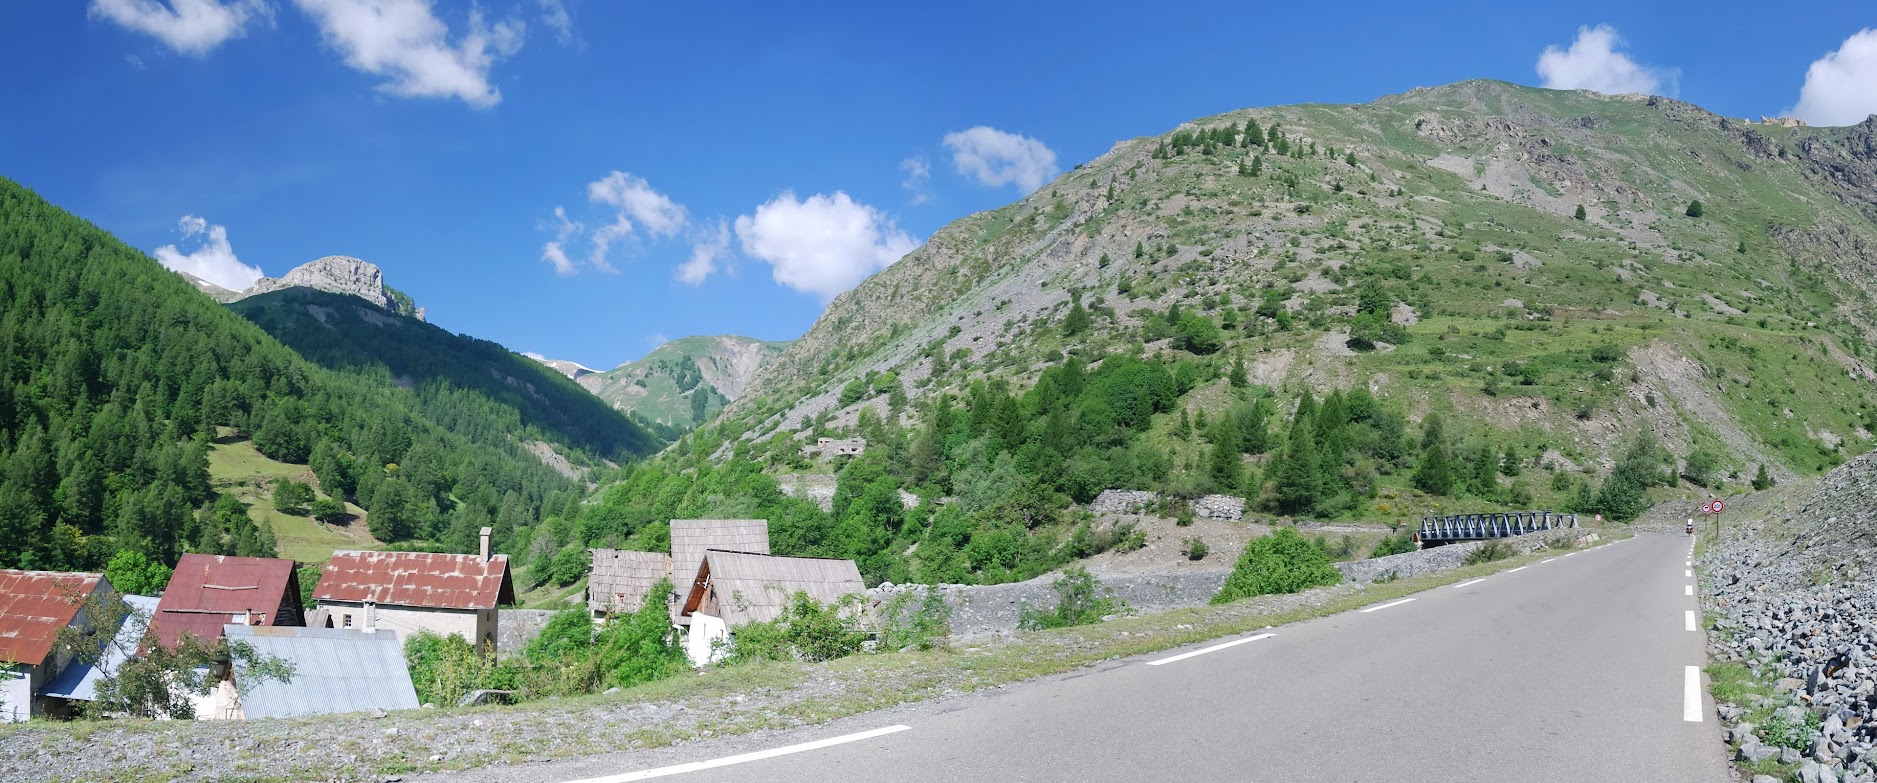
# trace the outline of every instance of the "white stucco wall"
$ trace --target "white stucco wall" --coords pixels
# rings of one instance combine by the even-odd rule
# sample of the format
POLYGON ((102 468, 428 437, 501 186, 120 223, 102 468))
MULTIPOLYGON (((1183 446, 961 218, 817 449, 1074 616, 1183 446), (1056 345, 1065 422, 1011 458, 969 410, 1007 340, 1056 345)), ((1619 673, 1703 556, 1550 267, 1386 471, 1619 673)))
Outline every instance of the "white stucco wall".
MULTIPOLYGON (((402 645, 410 635, 427 630, 442 636, 457 635, 474 644, 487 644, 492 651, 497 643, 497 613, 496 609, 478 610, 461 610, 379 605, 371 608, 371 622, 379 632, 395 633, 402 645)), ((319 607, 328 610, 331 627, 364 630, 367 626, 367 612, 363 604, 321 601, 319 607), (346 621, 348 616, 352 619, 349 626, 346 621)))
POLYGON ((22 722, 30 719, 32 679, 25 668, 0 669, 0 722, 22 722))
POLYGON ((705 666, 721 660, 731 637, 724 621, 718 617, 698 612, 690 616, 691 622, 685 635, 685 648, 687 656, 693 665, 699 667, 705 666))

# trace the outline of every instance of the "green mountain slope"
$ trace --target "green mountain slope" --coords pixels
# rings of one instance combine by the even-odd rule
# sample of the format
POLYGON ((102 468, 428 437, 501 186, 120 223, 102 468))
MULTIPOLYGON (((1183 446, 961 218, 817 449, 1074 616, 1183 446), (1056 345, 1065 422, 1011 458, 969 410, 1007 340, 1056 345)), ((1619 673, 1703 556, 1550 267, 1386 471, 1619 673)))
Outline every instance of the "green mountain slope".
POLYGON ((862 406, 885 412, 875 383, 856 401, 841 399, 851 382, 890 372, 912 398, 901 423, 915 424, 920 402, 988 377, 1026 388, 1066 354, 1093 361, 1119 352, 1202 362, 1215 377, 1241 356, 1252 380, 1292 400, 1300 391, 1365 388, 1417 420, 1436 410, 1577 464, 1608 468, 1626 432, 1650 428, 1678 456, 1708 446, 1734 471, 1766 464, 1774 477, 1823 469, 1870 447, 1871 340, 1877 339, 1877 119, 1851 128, 1790 128, 1731 120, 1678 101, 1532 89, 1494 82, 1466 82, 1351 106, 1309 105, 1240 111, 1187 123, 1166 136, 1128 141, 1013 205, 956 221, 911 255, 834 301, 809 333, 784 353, 732 409, 728 427, 755 436, 850 428, 862 406), (1167 314, 1176 308, 1219 328, 1218 346, 1184 351, 1167 314), (1063 326, 1079 297, 1090 321, 1071 335, 1063 326), (1248 144, 1248 119, 1265 139, 1248 144))
POLYGON ((516 427, 493 406, 468 406, 447 426, 429 418, 417 400, 372 378, 330 371, 313 364, 134 249, 9 180, 0 179, 0 467, 0 566, 99 569, 117 551, 134 550, 172 564, 181 551, 263 554, 275 547, 236 495, 219 495, 211 481, 209 456, 217 439, 248 442, 268 460, 309 467, 322 494, 353 499, 367 511, 372 535, 387 542, 419 539, 459 551, 473 551, 477 527, 494 524, 500 546, 509 546, 543 515, 574 505, 580 489, 516 443, 516 427))
POLYGON ((576 381, 606 402, 640 420, 681 432, 700 425, 742 394, 756 374, 784 350, 788 342, 772 342, 731 335, 684 337, 664 343, 641 359, 604 372, 579 374, 576 381))
POLYGON ((328 369, 356 375, 375 385, 409 389, 424 416, 460 434, 490 437, 504 433, 521 440, 552 443, 580 464, 597 458, 622 461, 650 453, 663 445, 652 435, 557 372, 490 341, 455 334, 414 318, 399 316, 352 296, 295 287, 250 296, 227 305, 309 360, 328 369))

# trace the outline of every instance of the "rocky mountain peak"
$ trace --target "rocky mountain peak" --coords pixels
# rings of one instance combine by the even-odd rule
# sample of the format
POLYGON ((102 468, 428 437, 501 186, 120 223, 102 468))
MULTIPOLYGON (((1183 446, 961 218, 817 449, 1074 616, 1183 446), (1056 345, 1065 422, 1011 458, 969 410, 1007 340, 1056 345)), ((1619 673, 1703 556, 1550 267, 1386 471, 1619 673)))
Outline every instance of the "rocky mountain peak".
POLYGON ((374 264, 355 257, 332 255, 311 261, 294 268, 280 278, 262 278, 240 294, 242 298, 293 287, 301 287, 357 297, 384 309, 424 320, 424 309, 415 306, 408 296, 385 284, 382 270, 374 264))

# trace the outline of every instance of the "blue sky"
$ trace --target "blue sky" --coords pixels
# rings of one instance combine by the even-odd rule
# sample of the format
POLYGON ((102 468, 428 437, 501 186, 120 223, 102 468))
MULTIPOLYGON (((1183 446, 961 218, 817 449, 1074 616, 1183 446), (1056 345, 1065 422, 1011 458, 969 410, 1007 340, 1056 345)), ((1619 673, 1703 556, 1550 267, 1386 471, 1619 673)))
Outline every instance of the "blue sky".
POLYGON ((601 368, 643 355, 660 337, 729 332, 785 340, 806 331, 829 298, 960 216, 1004 204, 1122 139, 1163 132, 1181 121, 1243 107, 1303 102, 1360 102, 1415 87, 1475 78, 1669 94, 1735 117, 1796 111, 1838 125, 1877 111, 1877 30, 1877 7, 1866 2, 1710 3, 1690 14, 1682 3, 1582 2, 1506 10, 1503 3, 1104 3, 664 3, 543 0, 469 3, 379 0, 75 0, 3 4, 0 22, 0 172, 171 263, 240 277, 241 266, 276 275, 323 254, 348 254, 376 262, 445 328, 601 368))

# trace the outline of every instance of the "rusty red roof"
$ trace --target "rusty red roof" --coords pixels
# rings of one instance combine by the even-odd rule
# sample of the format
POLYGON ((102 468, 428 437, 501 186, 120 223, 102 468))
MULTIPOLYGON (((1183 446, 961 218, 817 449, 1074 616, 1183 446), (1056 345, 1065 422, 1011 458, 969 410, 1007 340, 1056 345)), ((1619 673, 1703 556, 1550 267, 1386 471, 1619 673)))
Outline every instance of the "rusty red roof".
POLYGON ((506 555, 496 555, 485 561, 479 555, 411 552, 339 551, 328 561, 315 592, 316 600, 351 602, 370 601, 385 605, 456 609, 487 609, 516 601, 506 555))
POLYGON ((245 611, 251 625, 301 625, 298 616, 282 609, 298 610, 298 589, 293 560, 184 553, 174 571, 159 602, 149 630, 164 647, 174 647, 186 632, 205 642, 215 642, 223 636, 223 625, 239 621, 245 611))
POLYGON ((58 630, 69 624, 77 614, 84 600, 103 581, 101 574, 13 570, 0 570, 0 660, 36 666, 43 662, 55 644, 58 630))

